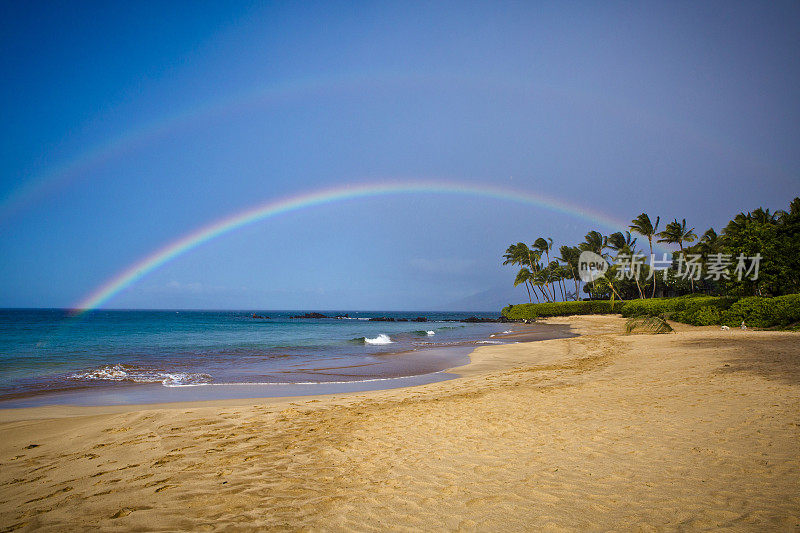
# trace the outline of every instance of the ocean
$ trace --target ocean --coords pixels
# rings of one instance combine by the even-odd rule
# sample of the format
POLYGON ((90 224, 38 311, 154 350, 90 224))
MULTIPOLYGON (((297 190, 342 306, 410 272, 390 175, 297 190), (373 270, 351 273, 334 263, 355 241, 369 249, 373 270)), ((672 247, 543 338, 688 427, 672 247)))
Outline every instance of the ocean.
POLYGON ((471 316, 496 317, 497 313, 326 311, 325 316, 342 318, 290 318, 309 311, 190 311, 96 310, 74 317, 66 310, 0 309, 0 407, 19 407, 53 404, 105 405, 214 399, 287 396, 357 391, 428 383, 454 377, 445 370, 469 362, 468 354, 479 344, 502 343, 502 333, 509 330, 510 324, 460 322, 471 316), (387 317, 395 321, 369 321, 376 317, 387 317), (413 321, 418 317, 427 318, 425 322, 413 321))

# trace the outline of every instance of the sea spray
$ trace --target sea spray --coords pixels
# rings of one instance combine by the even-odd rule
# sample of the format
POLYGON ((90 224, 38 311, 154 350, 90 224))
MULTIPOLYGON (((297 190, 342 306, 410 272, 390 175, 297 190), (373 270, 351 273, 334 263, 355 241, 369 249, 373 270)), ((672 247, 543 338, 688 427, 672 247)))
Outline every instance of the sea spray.
POLYGON ((360 337, 356 337, 350 340, 351 343, 367 345, 383 345, 390 344, 394 342, 388 335, 384 334, 380 334, 373 338, 369 338, 364 336, 360 337))
POLYGON ((140 383, 161 383, 165 386, 178 386, 190 384, 198 384, 209 383, 212 379, 210 375, 202 373, 168 372, 140 369, 120 364, 114 364, 83 372, 73 374, 68 377, 75 380, 126 381, 140 383))
POLYGON ((365 338, 364 341, 366 344, 375 345, 382 345, 394 343, 389 336, 385 334, 380 334, 374 338, 365 338))

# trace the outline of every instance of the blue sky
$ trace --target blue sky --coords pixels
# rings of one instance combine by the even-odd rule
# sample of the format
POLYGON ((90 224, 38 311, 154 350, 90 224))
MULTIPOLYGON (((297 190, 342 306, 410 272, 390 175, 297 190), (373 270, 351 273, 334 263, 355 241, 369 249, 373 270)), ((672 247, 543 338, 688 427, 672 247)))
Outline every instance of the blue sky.
MULTIPOLYGON (((339 185, 434 179, 497 186, 544 194, 626 221, 643 211, 666 218, 684 218, 699 230, 721 226, 737 212, 757 207, 784 208, 800 187, 800 5, 796 2, 533 3, 455 3, 7 2, 0 7, 0 57, 3 128, 0 146, 0 307, 69 307, 134 263, 197 228, 261 203, 339 185)), ((588 230, 611 231, 582 218, 487 198, 401 195, 341 202, 282 215, 227 234, 190 251, 141 279, 108 302, 109 307, 181 308, 426 309, 465 306, 492 309, 513 299, 526 300, 524 289, 510 289, 514 273, 499 260, 507 244, 549 235, 559 244, 577 244, 588 230)))

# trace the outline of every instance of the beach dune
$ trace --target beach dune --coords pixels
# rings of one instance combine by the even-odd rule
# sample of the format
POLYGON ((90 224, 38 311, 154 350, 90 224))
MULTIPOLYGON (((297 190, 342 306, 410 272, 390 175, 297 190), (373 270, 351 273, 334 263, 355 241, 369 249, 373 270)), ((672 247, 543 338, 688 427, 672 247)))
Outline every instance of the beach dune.
POLYGON ((800 530, 800 345, 797 334, 684 327, 669 335, 622 335, 624 320, 616 316, 555 318, 549 322, 569 325, 581 337, 478 347, 470 365, 455 370, 462 378, 424 386, 357 394, 282 400, 237 400, 192 404, 106 408, 55 407, 0 411, 0 530, 46 529, 165 530, 434 530, 695 529, 723 527, 738 530, 800 530))

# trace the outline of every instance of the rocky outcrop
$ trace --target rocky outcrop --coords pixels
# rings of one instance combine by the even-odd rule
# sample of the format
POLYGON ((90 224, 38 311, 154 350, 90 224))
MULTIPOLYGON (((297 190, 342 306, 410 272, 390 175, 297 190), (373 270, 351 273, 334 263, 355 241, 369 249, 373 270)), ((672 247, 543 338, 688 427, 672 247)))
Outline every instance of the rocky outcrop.
POLYGON ((496 318, 489 318, 472 316, 465 319, 460 320, 460 322, 469 323, 488 323, 509 322, 509 320, 504 317, 496 318))
POLYGON ((318 319, 329 318, 329 317, 323 314, 313 312, 311 313, 307 313, 303 315, 298 315, 289 317, 292 319, 318 319))

